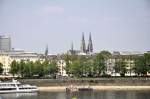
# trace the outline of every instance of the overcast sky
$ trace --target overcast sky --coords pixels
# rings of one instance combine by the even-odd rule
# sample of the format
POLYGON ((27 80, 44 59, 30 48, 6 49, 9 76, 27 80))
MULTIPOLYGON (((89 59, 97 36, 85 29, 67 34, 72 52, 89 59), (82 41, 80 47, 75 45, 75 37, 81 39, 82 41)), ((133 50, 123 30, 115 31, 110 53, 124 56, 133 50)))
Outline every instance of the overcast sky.
POLYGON ((49 47, 49 53, 55 53, 66 52, 70 47, 72 41, 74 44, 74 49, 80 49, 80 47, 82 32, 84 32, 85 36, 86 44, 88 41, 89 32, 91 32, 93 41, 94 51, 106 50, 113 51, 143 51, 150 50, 150 0, 0 0, 0 35, 11 35, 12 41, 12 47, 21 49, 25 49, 27 51, 32 51, 41 52, 45 51, 47 43, 49 47))

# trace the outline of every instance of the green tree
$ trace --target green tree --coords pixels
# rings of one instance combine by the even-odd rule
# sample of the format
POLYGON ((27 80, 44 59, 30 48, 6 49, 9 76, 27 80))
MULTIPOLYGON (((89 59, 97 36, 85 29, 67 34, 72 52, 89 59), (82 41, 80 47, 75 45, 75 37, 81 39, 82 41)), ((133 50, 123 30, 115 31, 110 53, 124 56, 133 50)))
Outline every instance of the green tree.
POLYGON ((0 63, 0 74, 4 73, 3 72, 3 65, 4 64, 0 63))
POLYGON ((145 64, 148 70, 146 71, 150 72, 150 53, 145 53, 144 56, 145 60, 145 64))
POLYGON ((29 69, 29 77, 33 77, 34 69, 33 71, 34 67, 34 62, 33 61, 29 61, 28 64, 30 66, 29 69))
POLYGON ((94 72, 93 69, 94 68, 93 65, 94 67, 93 62, 94 64, 93 57, 91 56, 78 56, 76 60, 75 57, 73 61, 72 60, 71 68, 71 72, 74 76, 79 77, 90 77, 88 76, 93 77, 94 72))
POLYGON ((127 73, 127 68, 126 67, 127 63, 122 59, 118 59, 115 63, 115 68, 114 66, 115 72, 116 73, 120 73, 121 76, 125 76, 126 71, 127 73))
MULTIPOLYGON (((111 57, 111 53, 109 51, 105 50, 104 50, 99 53, 103 56, 104 60, 103 59, 105 67, 105 71, 107 71, 107 64, 106 64, 108 59, 111 57)), ((105 75, 105 72, 104 73, 105 75)))
POLYGON ((97 54, 94 60, 94 65, 93 70, 96 76, 100 76, 101 74, 104 75, 105 75, 106 69, 104 56, 100 53, 98 54, 97 54))
POLYGON ((138 75, 142 76, 147 75, 148 70, 148 66, 147 68, 145 58, 144 56, 142 56, 138 57, 135 61, 135 65, 134 68, 133 68, 135 73, 138 75))
POLYGON ((25 76, 25 65, 26 65, 24 60, 21 60, 18 65, 19 65, 19 71, 18 71, 22 78, 23 77, 25 76))
POLYGON ((76 61, 73 61, 70 68, 70 72, 73 76, 77 77, 81 77, 82 73, 82 71, 81 66, 79 60, 74 60, 76 61))
POLYGON ((49 60, 45 60, 42 64, 44 72, 44 75, 48 75, 49 74, 48 70, 49 64, 49 60))
POLYGON ((11 66, 10 73, 14 76, 16 74, 18 74, 19 70, 19 65, 17 61, 15 60, 13 60, 10 66, 11 66))
POLYGON ((107 58, 111 57, 111 53, 108 51, 104 50, 99 53, 105 58, 103 59, 109 59, 107 58))
POLYGON ((35 61, 33 68, 34 69, 33 73, 34 75, 38 75, 39 77, 43 77, 44 75, 44 70, 43 66, 40 61, 41 60, 36 60, 38 61, 35 61))
POLYGON ((87 66, 86 61, 87 63, 87 58, 84 56, 80 56, 79 55, 78 60, 80 64, 79 63, 80 67, 80 74, 81 72, 80 76, 82 77, 85 76, 83 77, 87 76, 87 66))
POLYGON ((94 67, 94 63, 93 58, 91 58, 87 60, 86 64, 86 68, 87 76, 89 77, 93 77, 94 75, 93 69, 94 67))
POLYGON ((115 77, 116 75, 116 73, 120 73, 120 62, 116 61, 115 64, 114 68, 115 72, 115 77))
POLYGON ((57 62, 54 60, 52 60, 48 66, 48 70, 49 74, 55 77, 57 73, 59 70, 58 65, 57 67, 57 62))
POLYGON ((70 75, 70 67, 71 59, 71 55, 65 54, 63 55, 63 59, 64 59, 66 63, 66 68, 65 66, 66 73, 70 75))
POLYGON ((24 77, 32 77, 33 75, 33 62, 31 61, 26 61, 25 64, 23 73, 24 75, 24 77))
POLYGON ((65 68, 66 72, 70 77, 71 73, 71 66, 72 62, 78 60, 79 56, 75 55, 64 54, 63 53, 62 58, 66 63, 66 67, 65 68))

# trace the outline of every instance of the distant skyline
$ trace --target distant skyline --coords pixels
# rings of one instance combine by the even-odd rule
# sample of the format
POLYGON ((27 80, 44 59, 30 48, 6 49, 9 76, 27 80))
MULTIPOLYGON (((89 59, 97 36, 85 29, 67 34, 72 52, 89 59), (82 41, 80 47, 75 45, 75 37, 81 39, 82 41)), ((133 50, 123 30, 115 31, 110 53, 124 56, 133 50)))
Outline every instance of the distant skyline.
POLYGON ((80 47, 82 36, 82 32, 84 32, 86 44, 88 44, 89 34, 91 32, 93 44, 94 52, 98 52, 102 50, 115 51, 139 51, 141 52, 150 50, 150 0, 0 0, 0 35, 10 35, 12 39, 12 48, 23 49, 29 51, 44 52, 48 44, 49 51, 47 52, 54 54, 58 53, 65 52, 70 49, 73 41, 74 49, 80 49, 80 47))

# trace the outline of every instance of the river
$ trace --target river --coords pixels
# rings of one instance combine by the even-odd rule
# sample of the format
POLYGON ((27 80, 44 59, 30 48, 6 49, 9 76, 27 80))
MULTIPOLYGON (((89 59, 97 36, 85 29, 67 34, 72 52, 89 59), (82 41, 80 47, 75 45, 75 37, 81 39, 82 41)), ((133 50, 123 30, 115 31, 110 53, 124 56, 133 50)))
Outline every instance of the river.
POLYGON ((4 94, 0 94, 0 99, 150 99, 150 91, 95 91, 91 92, 75 92, 71 93, 61 92, 46 92, 30 93, 20 93, 4 94))

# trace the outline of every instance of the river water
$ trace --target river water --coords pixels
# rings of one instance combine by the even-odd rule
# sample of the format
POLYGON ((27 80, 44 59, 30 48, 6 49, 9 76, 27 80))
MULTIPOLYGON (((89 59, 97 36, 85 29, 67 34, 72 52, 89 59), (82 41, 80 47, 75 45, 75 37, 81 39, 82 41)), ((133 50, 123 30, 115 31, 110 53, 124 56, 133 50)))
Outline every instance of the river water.
POLYGON ((30 93, 20 93, 4 94, 0 94, 0 99, 150 99, 150 91, 95 91, 91 92, 76 92, 72 93, 60 92, 46 92, 30 93))

